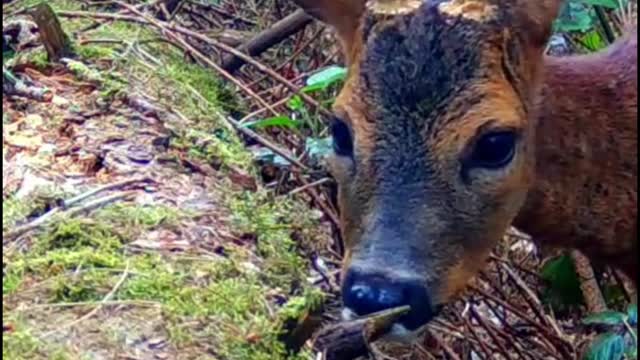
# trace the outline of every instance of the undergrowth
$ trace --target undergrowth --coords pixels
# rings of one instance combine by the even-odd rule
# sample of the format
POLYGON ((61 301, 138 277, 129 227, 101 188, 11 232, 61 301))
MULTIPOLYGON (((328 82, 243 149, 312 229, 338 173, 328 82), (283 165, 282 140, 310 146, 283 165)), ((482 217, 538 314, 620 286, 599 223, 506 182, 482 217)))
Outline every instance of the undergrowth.
MULTIPOLYGON (((305 359, 308 354, 288 354, 281 339, 283 323, 319 306, 323 295, 306 285, 307 261, 299 255, 299 244, 291 238, 310 240, 317 223, 304 204, 289 199, 275 201, 268 192, 261 191, 254 193, 232 190, 224 190, 222 202, 230 214, 234 232, 252 234, 254 241, 247 246, 227 246, 224 256, 210 257, 164 254, 137 251, 128 245, 153 230, 178 228, 183 221, 192 221, 197 215, 169 206, 117 204, 100 209, 85 217, 59 219, 32 236, 27 244, 3 256, 3 323, 12 325, 11 331, 3 332, 3 357, 10 359, 78 359, 84 356, 72 347, 43 337, 43 333, 58 329, 64 321, 56 319, 64 313, 47 308, 47 304, 95 308, 110 293, 112 302, 132 302, 135 313, 135 302, 156 304, 160 308, 163 325, 173 347, 187 358, 264 359, 305 359)), ((223 115, 241 105, 221 81, 210 71, 196 64, 191 64, 168 45, 151 41, 156 35, 137 25, 115 21, 104 25, 91 33, 94 38, 123 39, 120 45, 87 44, 75 46, 78 64, 74 72, 78 78, 86 76, 85 70, 96 71, 104 98, 110 99, 142 89, 183 115, 188 124, 168 124, 175 132, 170 149, 217 166, 223 171, 227 165, 255 173, 250 155, 224 121, 223 115), (135 56, 134 43, 141 46, 152 58, 135 56), (104 79, 118 79, 117 92, 109 89, 113 84, 104 79)), ((10 196, 3 200, 3 230, 10 229, 38 210, 28 199, 16 199, 10 196)), ((41 48, 27 54, 19 54, 11 60, 16 63, 31 62, 43 70, 50 66, 41 48)), ((63 20, 63 26, 69 34, 89 24, 86 20, 63 20)), ((54 1, 51 5, 57 10, 79 10, 78 2, 54 1)))

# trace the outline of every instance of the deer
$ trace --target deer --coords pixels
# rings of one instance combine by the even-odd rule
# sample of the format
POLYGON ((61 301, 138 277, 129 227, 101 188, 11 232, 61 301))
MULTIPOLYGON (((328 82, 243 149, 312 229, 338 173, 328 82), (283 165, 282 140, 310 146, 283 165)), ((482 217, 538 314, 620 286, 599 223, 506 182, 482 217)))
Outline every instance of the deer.
POLYGON ((535 242, 548 246, 580 250, 594 262, 615 266, 637 281, 637 28, 630 28, 624 36, 598 53, 554 58, 544 54, 563 1, 559 0, 293 0, 300 8, 335 31, 348 72, 333 107, 330 127, 334 150, 327 160, 328 168, 336 182, 341 234, 345 245, 341 290, 345 320, 408 304, 411 310, 394 325, 390 333, 400 340, 430 322, 486 265, 490 253, 511 226, 531 235, 535 242))

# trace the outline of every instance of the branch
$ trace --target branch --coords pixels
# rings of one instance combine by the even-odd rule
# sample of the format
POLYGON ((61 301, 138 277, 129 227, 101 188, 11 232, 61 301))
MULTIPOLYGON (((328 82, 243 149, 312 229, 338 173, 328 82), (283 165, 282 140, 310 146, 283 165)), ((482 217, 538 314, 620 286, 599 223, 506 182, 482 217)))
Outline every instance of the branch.
POLYGON ((328 326, 319 331, 312 341, 312 347, 317 352, 324 353, 324 360, 350 360, 369 354, 369 344, 378 340, 388 332, 393 324, 402 316, 411 310, 409 306, 404 306, 375 313, 365 318, 360 319, 348 322, 344 322, 328 326))
MULTIPOLYGON (((294 34, 305 28, 305 27, 314 20, 302 10, 298 10, 279 21, 269 28, 257 35, 246 43, 237 48, 238 50, 254 57, 259 55, 271 47, 279 43, 294 34)), ((222 68, 231 73, 236 71, 245 64, 244 60, 232 54, 225 57, 222 62, 222 68)))

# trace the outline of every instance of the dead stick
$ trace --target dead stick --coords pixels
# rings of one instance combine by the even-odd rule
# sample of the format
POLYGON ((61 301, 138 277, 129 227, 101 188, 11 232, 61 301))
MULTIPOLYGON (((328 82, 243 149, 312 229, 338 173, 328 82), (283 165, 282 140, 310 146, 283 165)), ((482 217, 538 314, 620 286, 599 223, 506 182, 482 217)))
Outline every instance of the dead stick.
MULTIPOLYGON (((256 57, 274 45, 279 43, 294 34, 305 28, 305 27, 314 20, 302 10, 298 10, 277 22, 266 30, 260 33, 246 43, 240 46, 238 50, 246 53, 250 56, 256 57)), ((237 70, 246 63, 244 60, 234 55, 227 55, 222 62, 222 68, 233 74, 237 70)))
POLYGON ((136 193, 135 191, 126 191, 97 199, 81 207, 73 208, 67 211, 62 211, 60 207, 55 208, 31 222, 27 224, 20 226, 13 230, 3 235, 3 243, 16 238, 40 227, 46 224, 57 214, 65 214, 72 217, 82 212, 88 212, 112 202, 124 199, 136 193))
POLYGON ((328 326, 322 329, 313 337, 312 342, 314 351, 319 352, 324 352, 326 360, 351 360, 368 354, 368 344, 378 340, 390 330, 392 325, 398 321, 400 317, 411 311, 409 305, 375 313, 365 318, 340 323, 328 326))
POLYGON ((485 320, 476 310, 474 305, 471 305, 470 312, 471 310, 471 314, 485 330, 489 336, 493 341, 496 345, 502 354, 506 359, 510 360, 512 359, 511 355, 504 346, 504 345, 493 330, 485 320))
POLYGON ((572 250, 570 254, 574 262, 576 272, 580 280, 580 285, 584 298, 589 313, 599 313, 607 310, 607 306, 588 258, 580 252, 576 250, 572 250))

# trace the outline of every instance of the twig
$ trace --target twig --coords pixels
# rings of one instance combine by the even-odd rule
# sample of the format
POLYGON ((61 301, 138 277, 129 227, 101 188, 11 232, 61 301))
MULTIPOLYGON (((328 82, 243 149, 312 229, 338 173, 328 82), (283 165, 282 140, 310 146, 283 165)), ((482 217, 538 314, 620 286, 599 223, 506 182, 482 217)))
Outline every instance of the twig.
POLYGON ((510 267, 507 263, 501 263, 501 266, 506 272, 516 285, 519 290, 523 293, 525 300, 543 322, 548 325, 548 320, 544 313, 541 302, 540 301, 535 294, 529 287, 523 279, 514 271, 510 267))
MULTIPOLYGON (((54 208, 37 218, 28 223, 22 225, 3 235, 3 243, 9 240, 16 238, 45 224, 54 216, 59 213, 62 213, 65 208, 72 207, 86 199, 102 192, 108 191, 121 188, 138 183, 151 181, 151 179, 147 177, 131 179, 105 185, 91 190, 67 200, 63 201, 63 205, 54 208)), ((118 200, 122 196, 122 192, 117 198, 108 198, 102 199, 102 202, 106 201, 110 202, 118 200)), ((99 202, 91 205, 93 207, 104 205, 103 203, 99 202)), ((75 212, 68 212, 72 216, 78 213, 75 212)), ((80 211, 87 211, 88 207, 84 209, 80 211)))
MULTIPOLYGON (((156 27, 169 37, 191 55, 197 58, 208 66, 212 68, 222 76, 236 85, 263 106, 269 109, 275 116, 279 115, 268 103, 252 90, 248 88, 240 81, 218 65, 216 64, 186 41, 183 37, 176 34, 181 32, 184 36, 185 33, 194 34, 190 30, 160 21, 140 11, 134 7, 121 1, 113 1, 122 7, 143 18, 145 22, 156 27)), ((228 46, 212 39, 198 34, 198 37, 203 37, 216 44, 226 47, 228 46)))
POLYGON ((532 325, 536 328, 550 341, 559 345, 558 348, 562 354, 562 358, 570 359, 572 357, 570 353, 566 348, 567 346, 572 348, 572 344, 565 339, 554 334, 545 326, 537 322, 522 311, 511 304, 491 294, 476 286, 471 285, 471 288, 478 293, 487 299, 492 301, 505 308, 532 325))
POLYGON ((77 215, 83 213, 89 212, 113 202, 125 199, 137 193, 137 191, 125 191, 96 199, 80 207, 73 208, 68 211, 68 215, 72 217, 77 215))
MULTIPOLYGON (((96 301, 85 301, 81 302, 53 303, 43 304, 39 304, 18 309, 20 311, 28 311, 36 309, 59 308, 73 307, 92 306, 96 305, 96 301)), ((155 306, 162 306, 162 303, 153 301, 145 300, 112 300, 108 301, 103 301, 99 304, 102 306, 120 306, 125 305, 154 307, 155 306)))
POLYGON ((62 326, 43 335, 43 337, 48 337, 54 333, 67 328, 72 327, 90 318, 96 314, 101 310, 104 303, 110 301, 111 299, 125 281, 129 274, 129 262, 128 262, 122 275, 118 281, 111 290, 101 301, 95 308, 81 317, 68 323, 62 325, 62 326))
POLYGON ((3 243, 5 243, 47 224, 54 216, 60 214, 72 217, 83 212, 88 212, 112 202, 124 199, 136 193, 136 191, 126 191, 97 199, 81 207, 69 209, 68 211, 62 211, 60 207, 56 207, 43 215, 28 223, 18 227, 11 231, 3 235, 3 243))
POLYGON ((472 317, 474 317, 483 328, 499 349, 504 357, 509 360, 512 359, 511 355, 504 346, 504 345, 496 335, 491 327, 487 323, 483 317, 477 312, 473 304, 470 309, 472 317))
POLYGON ((580 280, 580 285, 584 298, 589 313, 599 313, 607 310, 607 306, 588 258, 577 250, 572 250, 570 253, 574 263, 576 272, 580 280))
POLYGON ((386 334, 394 323, 403 315, 410 310, 410 306, 404 306, 372 314, 367 317, 348 322, 343 322, 322 328, 314 337, 312 341, 314 351, 325 352, 327 360, 350 360, 369 353, 369 343, 374 342, 386 334))
POLYGON ((316 187, 322 185, 326 183, 332 182, 331 178, 326 177, 319 180, 306 184, 295 189, 289 192, 287 195, 292 195, 305 191, 310 188, 316 187))
POLYGON ((3 94, 21 96, 40 101, 50 101, 53 97, 53 93, 49 89, 32 86, 17 78, 3 65, 3 94))
MULTIPOLYGON (((310 96, 301 92, 299 88, 283 77, 268 67, 249 56, 228 45, 202 34, 174 24, 167 24, 147 16, 125 3, 117 1, 118 4, 131 10, 143 18, 124 15, 104 13, 96 13, 81 11, 62 11, 58 13, 60 16, 79 17, 85 17, 108 18, 145 24, 152 24, 162 30, 172 30, 183 35, 188 36, 236 56, 265 73, 288 88, 294 93, 298 93, 303 100, 309 104, 315 107, 325 116, 331 116, 331 112, 326 109, 310 96)), ((232 78, 227 72, 215 65, 220 70, 222 70, 221 74, 226 74, 232 78)), ((187 44, 192 50, 193 46, 187 44)), ((207 58, 208 63, 212 61, 207 58)), ((270 107, 268 105, 262 104, 266 107, 270 107)))
POLYGON ((607 19, 607 16, 602 6, 597 6, 597 4, 594 8, 597 17, 601 25, 608 43, 610 44, 615 42, 616 36, 607 19))
MULTIPOLYGON (((260 33, 246 43, 240 46, 238 50, 245 52, 250 56, 257 56, 274 45, 282 41, 288 37, 304 29, 313 19, 302 10, 300 9, 274 24, 268 29, 260 33)), ((233 54, 224 58, 222 62, 222 68, 232 73, 238 70, 246 62, 233 54)))
POLYGON ((429 332, 430 336, 434 338, 442 348, 447 355, 453 360, 461 360, 460 358, 451 348, 436 332, 431 329, 426 330, 429 332))
POLYGON ((64 207, 69 207, 74 206, 78 203, 99 193, 117 189, 123 188, 127 186, 139 183, 146 183, 154 181, 148 177, 142 177, 140 178, 129 179, 118 182, 107 184, 88 191, 72 198, 64 201, 63 204, 64 207))
POLYGON ((262 145, 268 148, 275 153, 281 156, 285 159, 299 168, 303 170, 310 170, 307 166, 303 164, 296 159, 285 151, 281 149, 270 141, 261 136, 250 129, 242 125, 234 119, 228 117, 227 119, 236 129, 238 131, 260 143, 262 145))

